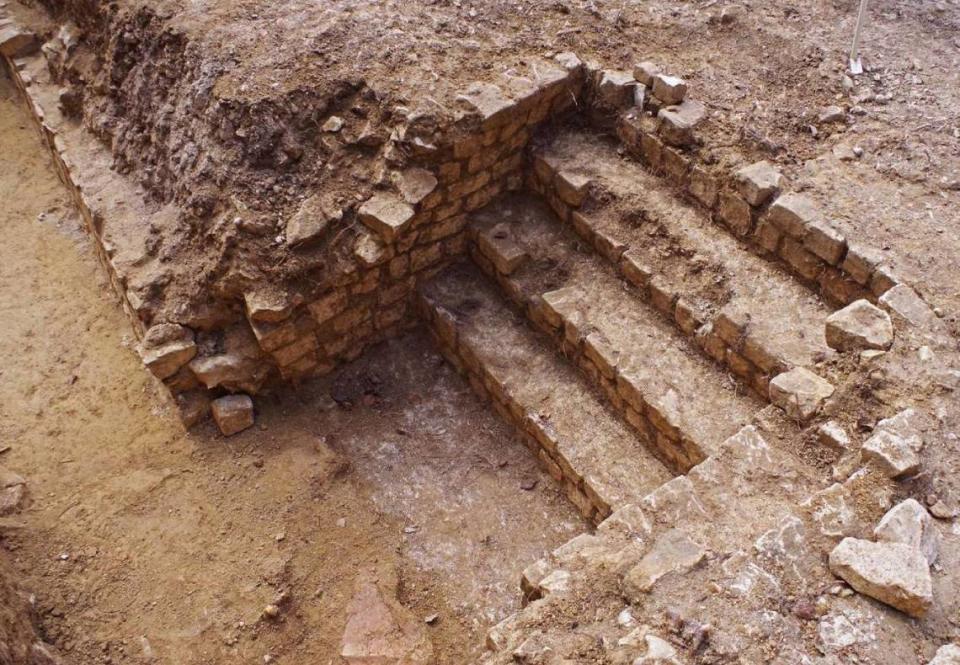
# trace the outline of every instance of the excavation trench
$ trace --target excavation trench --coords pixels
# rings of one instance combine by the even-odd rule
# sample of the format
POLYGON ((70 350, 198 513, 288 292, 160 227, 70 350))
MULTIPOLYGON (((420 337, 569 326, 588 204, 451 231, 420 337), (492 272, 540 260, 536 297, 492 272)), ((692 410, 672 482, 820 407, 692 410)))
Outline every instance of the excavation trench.
POLYGON ((264 656, 324 662, 338 654, 358 580, 399 581, 395 595, 430 638, 438 662, 463 662, 482 652, 484 630, 521 606, 517 585, 522 568, 588 527, 508 426, 474 396, 466 382, 447 366, 421 330, 382 344, 332 375, 260 399, 257 426, 225 441, 210 423, 185 433, 168 401, 135 355, 123 313, 107 297, 109 289, 66 194, 8 78, 0 80, 0 152, 13 158, 0 179, 3 227, 9 240, 1 250, 0 308, 6 313, 0 348, 6 359, 0 391, 4 439, 13 443, 1 462, 28 479, 28 499, 16 530, 0 532, 21 584, 35 594, 41 632, 73 663, 154 661, 184 663, 262 662, 264 656), (263 609, 276 602, 280 616, 263 618, 263 609))

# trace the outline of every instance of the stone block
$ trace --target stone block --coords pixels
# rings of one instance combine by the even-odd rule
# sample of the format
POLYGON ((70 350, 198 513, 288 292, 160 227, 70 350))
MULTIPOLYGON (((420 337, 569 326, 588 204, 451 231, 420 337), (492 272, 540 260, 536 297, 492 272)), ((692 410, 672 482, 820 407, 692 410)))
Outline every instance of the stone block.
POLYGON ((595 228, 596 220, 592 217, 579 211, 572 211, 570 220, 575 232, 586 241, 592 244, 595 233, 595 228))
POLYGON ((247 395, 238 395, 225 396, 214 400, 211 405, 212 413, 214 419, 221 432, 226 436, 230 436, 251 427, 254 423, 254 411, 252 399, 247 395))
POLYGON ((744 236, 751 232, 753 224, 751 207, 745 200, 738 195, 730 192, 722 192, 720 196, 720 201, 717 216, 727 227, 737 235, 744 236))
POLYGON ((679 104, 662 108, 658 113, 658 131, 663 141, 669 145, 681 147, 692 145, 696 142, 694 130, 706 118, 706 108, 701 102, 690 100, 685 100, 679 104))
POLYGON ((393 243, 400 234, 410 225, 415 213, 413 208, 407 203, 394 195, 385 193, 378 193, 369 199, 359 208, 358 215, 361 221, 376 233, 387 243, 393 243))
POLYGON ((748 312, 733 306, 726 306, 713 321, 713 330, 727 345, 736 350, 740 350, 749 324, 750 318, 748 312))
POLYGON ((654 63, 648 61, 644 61, 635 65, 633 69, 633 76, 636 81, 648 88, 652 87, 655 77, 661 73, 660 67, 654 63))
POLYGON ((829 565, 831 572, 847 581, 855 590, 900 610, 914 617, 923 618, 933 603, 932 582, 927 561, 920 550, 900 543, 879 543, 853 538, 844 538, 829 555, 829 565))
POLYGON ((769 396, 772 403, 780 407, 790 416, 804 422, 809 420, 819 412, 823 404, 834 393, 834 386, 806 368, 798 367, 787 372, 781 373, 771 380, 769 388, 769 396))
POLYGON ((606 379, 615 379, 620 358, 619 352, 602 333, 595 331, 587 335, 584 341, 584 354, 597 368, 606 379))
POLYGON ((683 101, 687 91, 687 84, 682 78, 661 74, 653 75, 652 86, 652 92, 654 96, 666 105, 675 105, 679 104, 683 101))
POLYGON ((751 206, 760 207, 767 203, 783 186, 784 179, 780 171, 767 161, 763 160, 742 168, 735 172, 734 177, 739 191, 744 198, 751 206))
POLYGON ((815 255, 803 247, 801 243, 791 237, 785 237, 781 245, 779 254, 793 269, 799 275, 808 280, 815 281, 824 270, 824 263, 815 255))
POLYGON ((673 286, 662 275, 655 275, 650 278, 648 283, 650 303, 663 314, 672 317, 676 300, 678 296, 673 286))
POLYGON ((413 272, 418 272, 435 264, 443 258, 444 253, 443 246, 439 244, 434 244, 430 245, 426 245, 415 248, 410 254, 410 267, 413 272))
POLYGON ((24 30, 13 25, 9 25, 0 29, 0 54, 12 59, 25 57, 34 53, 40 48, 40 42, 34 33, 24 30))
POLYGON ((746 358, 763 372, 769 374, 773 374, 781 372, 786 369, 785 363, 774 353, 765 347, 761 341, 755 336, 747 335, 743 340, 741 352, 746 358))
POLYGON ((871 277, 876 266, 882 262, 884 256, 875 250, 854 244, 850 244, 840 268, 859 284, 869 286, 871 277))
POLYGON ((641 156, 651 169, 658 170, 662 165, 663 142, 655 135, 645 131, 641 136, 641 156))
POLYGON ((435 191, 438 185, 438 179, 434 174, 424 168, 415 167, 407 169, 400 173, 397 179, 397 187, 404 200, 409 204, 414 206, 420 204, 429 195, 435 191))
POLYGON ((763 218, 757 226, 755 237, 756 242, 764 251, 774 254, 779 253, 780 243, 783 235, 779 229, 766 218, 763 218))
POLYGON ((685 189, 688 183, 688 175, 691 164, 690 158, 682 153, 679 149, 673 147, 665 146, 662 151, 662 169, 671 182, 680 188, 685 189))
POLYGON ((872 274, 869 287, 872 293, 878 297, 900 284, 900 280, 890 266, 881 264, 875 268, 872 274))
POLYGON ((508 97, 504 91, 496 85, 486 82, 474 82, 462 93, 457 96, 456 101, 470 113, 477 116, 483 128, 491 128, 505 123, 512 113, 516 105, 515 101, 508 97))
POLYGON ((620 269, 625 278, 635 286, 640 289, 646 289, 654 273, 653 269, 646 263, 644 258, 639 250, 631 249, 622 254, 619 264, 620 269))
POLYGON ((863 287, 836 268, 826 267, 817 279, 822 293, 827 299, 837 303, 846 304, 863 298, 869 294, 863 287))
POLYGON ((777 228, 796 239, 801 240, 806 236, 808 226, 813 222, 821 219, 821 214, 816 204, 810 199, 804 195, 792 193, 786 193, 778 197, 770 206, 767 217, 777 228))
POLYGON ((934 657, 927 665, 960 665, 960 646, 953 644, 947 644, 940 647, 937 651, 934 657))
POLYGON ((316 336, 308 333, 289 345, 279 348, 272 352, 272 356, 279 366, 284 367, 288 366, 309 353, 317 349, 316 336))
POLYGON ((816 219, 807 224, 807 233, 803 240, 804 246, 824 261, 834 266, 839 265, 846 251, 846 240, 842 235, 823 220, 816 219))
POLYGON ((330 293, 313 302, 308 304, 307 307, 317 324, 321 325, 343 311, 347 305, 347 300, 346 293, 341 290, 330 292, 330 293))
POLYGON ((879 429, 863 445, 861 450, 863 458, 874 462, 885 475, 892 478, 899 478, 915 474, 920 468, 919 452, 923 444, 922 440, 918 435, 906 436, 900 433, 883 429, 879 429))
POLYGON ((600 74, 597 86, 597 101, 603 108, 618 110, 629 108, 633 105, 634 97, 634 89, 637 83, 630 72, 614 70, 602 70, 600 74))
POLYGON ((262 289, 249 291, 244 293, 245 309, 249 320, 273 323, 279 323, 290 317, 296 305, 300 303, 302 299, 274 289, 262 288, 262 289))
POLYGON ((849 436, 840 424, 835 421, 829 421, 820 425, 817 429, 817 436, 820 443, 825 446, 833 450, 841 452, 845 452, 849 450, 851 446, 851 442, 849 436))
POLYGON ((557 194, 563 202, 574 208, 579 208, 584 202, 589 192, 589 187, 592 179, 587 175, 568 170, 560 170, 556 176, 555 183, 557 194))
POLYGON ((194 334, 189 328, 175 324, 166 323, 153 326, 146 333, 138 349, 139 354, 146 367, 159 379, 166 379, 177 373, 181 368, 189 363, 197 355, 197 347, 194 340, 194 334))
POLYGON ((681 297, 676 302, 674 314, 674 318, 679 328, 687 335, 693 335, 697 329, 704 324, 706 317, 703 311, 695 304, 681 297))
POLYGON ((827 317, 825 334, 827 345, 841 352, 871 349, 888 350, 893 342, 893 328, 889 315, 866 300, 859 300, 827 317))
POLYGON ((617 233, 616 229, 607 229, 600 227, 594 228, 593 244, 598 253, 611 263, 617 264, 623 254, 628 248, 628 244, 616 236, 617 233))
POLYGON ((505 223, 501 223, 479 233, 477 239, 477 243, 480 250, 493 264, 498 274, 510 275, 528 259, 528 255, 526 251, 517 241, 510 225, 505 223))
POLYGON ((708 209, 712 209, 716 202, 718 197, 719 188, 717 180, 704 169, 699 166, 694 166, 690 172, 689 185, 689 191, 702 205, 708 209))

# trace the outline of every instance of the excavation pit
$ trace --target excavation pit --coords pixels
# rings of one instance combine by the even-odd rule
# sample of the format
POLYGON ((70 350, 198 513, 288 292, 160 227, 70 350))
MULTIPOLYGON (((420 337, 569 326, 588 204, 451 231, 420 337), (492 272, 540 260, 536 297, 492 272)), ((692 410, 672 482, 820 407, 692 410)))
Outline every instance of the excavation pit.
MULTIPOLYGON (((902 253, 873 228, 851 224, 841 196, 831 197, 799 140, 789 153, 742 125, 712 75, 685 80, 653 62, 626 62, 605 28, 581 42, 566 2, 530 16, 495 7, 464 16, 459 5, 289 4, 250 11, 221 2, 193 15, 174 2, 148 8, 125 2, 41 9, 5 4, 0 42, 10 74, 73 202, 59 192, 42 211, 67 228, 75 208, 133 328, 137 353, 152 377, 119 354, 115 320, 100 373, 74 372, 54 401, 55 425, 27 388, 16 395, 16 421, 33 445, 24 463, 39 491, 2 487, 41 537, 3 536, 37 566, 25 581, 45 590, 39 625, 66 655, 184 662, 400 659, 425 663, 713 662, 739 657, 788 663, 825 656, 886 663, 929 659, 953 635, 942 620, 956 612, 957 500, 949 476, 956 425, 951 318, 930 304, 950 288, 917 272, 915 236, 902 253), (859 300, 888 311, 893 342, 865 352, 826 344, 825 324, 834 311, 859 300), (909 580, 882 576, 915 541, 943 550, 910 557, 909 580), (65 417, 96 399, 83 386, 91 378, 112 397, 75 423, 65 417), (463 30, 471 55, 434 46, 447 29, 463 30), (190 433, 148 413, 174 403, 190 433), (898 589, 909 589, 911 621, 898 611, 898 589), (78 451, 66 457, 56 443, 72 434, 78 451), (56 492, 65 480, 79 487, 70 498, 56 492), (60 474, 41 463, 59 454, 60 474), (96 601, 77 600, 93 586, 96 601), (846 560, 859 551, 877 560, 846 560)), ((53 325, 63 322, 44 300, 22 303, 15 287, 7 296, 53 325)), ((89 328, 97 310, 88 287, 73 314, 89 328)), ((47 226, 23 234, 60 252, 47 226)), ((733 32, 744 14, 725 10, 717 24, 733 32)), ((33 278, 52 267, 14 254, 33 278)), ((67 356, 85 351, 57 340, 51 346, 67 356)), ((615 17, 618 32, 632 25, 626 10, 615 17)), ((14 226, 38 211, 17 207, 14 226)))

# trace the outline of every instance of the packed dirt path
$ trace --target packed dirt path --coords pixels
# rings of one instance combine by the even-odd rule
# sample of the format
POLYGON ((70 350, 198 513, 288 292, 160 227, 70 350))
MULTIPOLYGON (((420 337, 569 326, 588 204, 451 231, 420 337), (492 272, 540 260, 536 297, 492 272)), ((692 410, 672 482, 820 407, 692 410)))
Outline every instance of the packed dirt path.
POLYGON ((444 363, 419 331, 377 349, 330 379, 259 400, 258 426, 225 440, 209 424, 186 434, 164 394, 134 354, 128 323, 114 302, 84 233, 9 80, 0 76, 0 151, 6 161, 0 176, 0 223, 6 239, 0 246, 0 451, 0 463, 28 478, 28 500, 13 529, 0 530, 0 546, 7 550, 25 586, 35 593, 44 636, 75 665, 98 663, 339 663, 340 642, 357 579, 399 580, 398 597, 431 639, 436 663, 464 663, 481 648, 484 628, 518 607, 517 581, 522 567, 587 528, 528 452, 444 363), (263 617, 264 607, 277 603, 278 617, 263 617))

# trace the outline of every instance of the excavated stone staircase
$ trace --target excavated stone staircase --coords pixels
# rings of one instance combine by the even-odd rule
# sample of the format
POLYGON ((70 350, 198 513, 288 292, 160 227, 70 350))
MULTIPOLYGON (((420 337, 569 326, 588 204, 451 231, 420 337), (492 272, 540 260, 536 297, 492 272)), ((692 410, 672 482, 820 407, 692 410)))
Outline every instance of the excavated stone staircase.
MULTIPOLYGON (((508 193, 469 217, 470 258, 420 287, 418 305, 444 354, 520 433, 585 516, 599 525, 526 568, 521 583, 527 607, 489 631, 487 663, 907 663, 922 662, 931 627, 944 618, 935 610, 921 621, 854 591, 831 571, 827 555, 846 537, 873 539, 873 528, 893 504, 897 484, 880 467, 854 465, 830 474, 804 460, 808 421, 852 369, 824 340, 825 323, 835 308, 789 265, 774 261, 715 221, 699 206, 683 201, 665 179, 626 156, 608 136, 577 128, 564 130, 532 151, 526 191, 508 193), (800 372, 813 378, 813 389, 790 392, 781 378, 800 372)), ((934 587, 950 588, 951 573, 934 570, 934 587)), ((889 428, 893 431, 916 416, 907 412, 889 428)))

